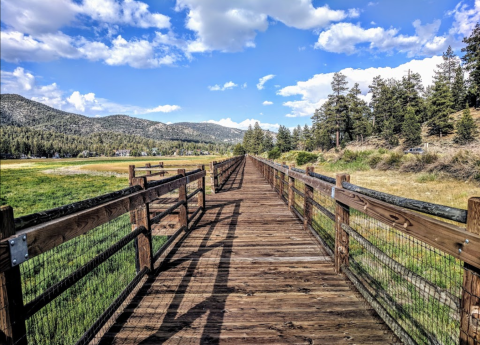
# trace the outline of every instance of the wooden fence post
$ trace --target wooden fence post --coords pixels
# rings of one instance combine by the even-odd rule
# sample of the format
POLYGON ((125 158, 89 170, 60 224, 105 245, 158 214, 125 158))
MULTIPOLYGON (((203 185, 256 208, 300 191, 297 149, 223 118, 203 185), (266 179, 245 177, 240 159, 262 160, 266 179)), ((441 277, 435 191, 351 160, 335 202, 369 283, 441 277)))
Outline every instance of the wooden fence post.
POLYGON ((129 186, 133 186, 132 185, 133 178, 135 178, 135 165, 129 165, 129 186))
POLYGON ((215 166, 217 163, 218 162, 214 161, 210 163, 211 177, 211 184, 212 194, 214 194, 216 193, 217 183, 216 170, 215 166))
MULTIPOLYGON (((187 194, 187 186, 186 184, 179 187, 179 196, 178 200, 181 201, 185 201, 184 205, 179 206, 179 223, 181 227, 185 226, 187 231, 188 229, 188 215, 187 194)), ((178 169, 177 174, 185 176, 186 172, 185 169, 178 169)))
MULTIPOLYGON (((312 204, 309 199, 313 199, 314 195, 314 188, 305 184, 304 193, 304 229, 309 232, 309 226, 311 226, 312 222, 312 204)), ((306 167, 306 171, 305 172, 307 176, 309 176, 309 172, 313 172, 315 168, 311 167, 306 167)))
MULTIPOLYGON (((464 263, 465 268, 464 273, 461 306, 460 339, 460 345, 467 345, 480 343, 480 269, 471 265, 464 263)), ((466 231, 471 233, 480 234, 480 197, 473 197, 468 200, 468 210, 466 231)), ((463 245, 468 245, 468 243, 464 243, 463 245)))
MULTIPOLYGON (((336 201, 335 216, 335 255, 334 253, 335 261, 335 270, 337 274, 341 272, 341 266, 344 265, 348 266, 349 260, 349 235, 342 229, 341 224, 343 223, 349 226, 349 207, 346 205, 336 201)), ((336 184, 335 188, 342 188, 342 182, 350 182, 350 174, 336 174, 336 184)))
MULTIPOLYGON (((162 169, 164 168, 164 163, 163 162, 159 162, 159 168, 163 168, 162 169)), ((160 176, 164 177, 163 176, 166 174, 164 173, 166 172, 162 171, 160 176)))
MULTIPOLYGON (((152 242, 149 207, 147 203, 130 212, 132 232, 139 226, 143 226, 149 231, 145 234, 140 234, 135 240, 136 262, 136 267, 137 273, 141 271, 146 266, 151 272, 153 268, 152 242)), ((147 180, 146 176, 142 176, 138 177, 134 177, 131 182, 132 186, 138 185, 142 187, 143 190, 147 189, 147 180)))
MULTIPOLYGON (((279 174, 279 193, 282 200, 283 200, 284 184, 285 177, 285 173, 281 172, 279 174)), ((285 164, 285 162, 282 162, 282 169, 285 164)))
MULTIPOLYGON (((292 176, 291 178, 290 173, 288 179, 289 179, 288 188, 288 206, 290 210, 291 211, 294 207, 295 193, 293 189, 295 185, 295 180, 292 176)), ((290 171, 295 166, 293 165, 290 166, 290 171)))
MULTIPOLYGON (((27 345, 25 321, 20 269, 17 265, 0 274, 0 343, 9 345, 16 344, 27 345)), ((0 206, 0 240, 15 235, 15 231, 13 209, 9 206, 0 206)))
MULTIPOLYGON (((151 168, 151 163, 146 163, 145 166, 147 168, 151 168)), ((147 170, 146 173, 147 177, 149 174, 150 176, 152 172, 150 171, 152 170, 147 170)))
MULTIPOLYGON (((203 190, 202 191, 198 193, 198 207, 202 209, 203 213, 205 210, 205 177, 202 177, 202 178, 198 180, 198 183, 197 188, 201 188, 203 190)), ((203 171, 205 170, 205 166, 204 165, 200 165, 197 167, 203 171)))

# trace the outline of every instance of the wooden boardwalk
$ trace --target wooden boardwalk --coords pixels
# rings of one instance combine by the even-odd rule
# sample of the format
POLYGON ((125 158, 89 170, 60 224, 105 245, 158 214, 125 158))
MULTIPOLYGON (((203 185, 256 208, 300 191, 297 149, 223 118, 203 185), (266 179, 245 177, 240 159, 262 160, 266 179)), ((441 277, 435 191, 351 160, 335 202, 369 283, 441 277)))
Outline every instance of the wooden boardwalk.
POLYGON ((358 295, 343 276, 335 274, 331 259, 311 235, 303 230, 301 222, 291 214, 287 207, 261 176, 252 163, 247 161, 228 181, 221 193, 207 196, 207 211, 198 225, 185 240, 176 244, 163 263, 136 294, 132 301, 102 339, 100 344, 386 344, 399 342, 395 336, 358 295))

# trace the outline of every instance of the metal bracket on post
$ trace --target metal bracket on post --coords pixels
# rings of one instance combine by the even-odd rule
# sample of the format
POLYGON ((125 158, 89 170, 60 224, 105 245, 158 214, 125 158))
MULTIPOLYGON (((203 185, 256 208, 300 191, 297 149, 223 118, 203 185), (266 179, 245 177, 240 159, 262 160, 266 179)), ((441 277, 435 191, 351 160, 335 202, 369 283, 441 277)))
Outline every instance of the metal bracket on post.
POLYGON ((11 267, 14 267, 28 260, 29 254, 28 255, 27 235, 26 234, 15 237, 9 240, 9 246, 11 263, 11 267))

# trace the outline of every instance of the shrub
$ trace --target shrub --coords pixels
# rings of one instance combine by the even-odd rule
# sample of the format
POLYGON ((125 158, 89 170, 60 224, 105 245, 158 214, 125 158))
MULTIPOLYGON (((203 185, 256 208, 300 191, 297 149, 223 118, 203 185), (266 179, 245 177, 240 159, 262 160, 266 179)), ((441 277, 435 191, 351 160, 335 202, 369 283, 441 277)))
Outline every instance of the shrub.
POLYGON ((243 155, 245 154, 245 150, 242 144, 238 143, 240 144, 238 144, 234 147, 233 154, 234 156, 238 156, 243 155))
POLYGON ((431 182, 436 180, 438 176, 436 173, 427 173, 419 175, 416 179, 417 182, 422 183, 431 182))
POLYGON ((307 152, 299 152, 297 156, 296 161, 297 165, 302 165, 307 164, 307 163, 316 161, 319 155, 307 152))
POLYGON ((391 152, 384 160, 377 165, 377 168, 384 170, 394 169, 400 167, 404 154, 402 153, 395 152, 391 152))
POLYGON ((371 168, 375 168, 382 160, 382 156, 378 155, 373 155, 368 159, 367 163, 371 168))
POLYGON ((279 148, 278 147, 274 147, 273 149, 268 152, 268 159, 276 159, 280 158, 281 154, 281 152, 279 148))

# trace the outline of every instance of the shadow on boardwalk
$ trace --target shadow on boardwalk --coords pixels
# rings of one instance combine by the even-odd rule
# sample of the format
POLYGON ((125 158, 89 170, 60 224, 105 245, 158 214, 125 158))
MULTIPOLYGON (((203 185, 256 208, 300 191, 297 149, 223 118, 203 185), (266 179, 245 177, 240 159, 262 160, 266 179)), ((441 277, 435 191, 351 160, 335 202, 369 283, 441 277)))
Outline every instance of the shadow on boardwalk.
POLYGON ((118 319, 101 340, 101 344, 344 344, 354 343, 385 344, 397 340, 381 321, 365 305, 351 289, 345 278, 334 273, 331 259, 299 222, 251 164, 242 164, 225 185, 221 192, 207 197, 207 211, 196 228, 176 244, 163 263, 150 276, 118 319))

